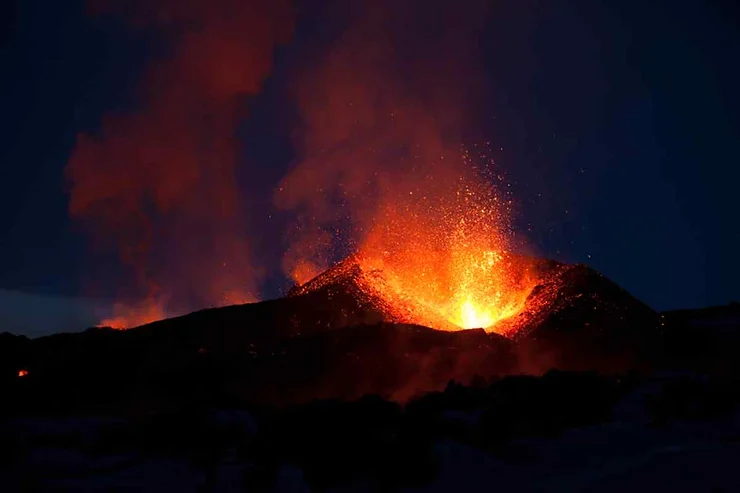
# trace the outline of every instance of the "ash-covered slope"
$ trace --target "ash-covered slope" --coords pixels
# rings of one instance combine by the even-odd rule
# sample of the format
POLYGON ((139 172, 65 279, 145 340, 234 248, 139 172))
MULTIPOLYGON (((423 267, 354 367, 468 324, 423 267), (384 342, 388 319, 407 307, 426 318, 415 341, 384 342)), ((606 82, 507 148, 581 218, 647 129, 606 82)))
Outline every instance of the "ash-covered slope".
POLYGON ((527 301, 527 308, 514 323, 525 324, 514 340, 480 330, 443 331, 386 320, 385 305, 371 292, 364 291, 356 263, 349 259, 283 298, 260 303, 205 310, 126 331, 94 328, 80 334, 63 334, 31 340, 14 338, 0 353, 3 393, 8 397, 5 412, 124 411, 146 411, 216 403, 285 402, 309 400, 319 397, 353 398, 368 392, 401 399, 418 392, 442 388, 451 379, 465 382, 477 375, 485 377, 522 372, 540 373, 555 367, 563 369, 585 368, 609 372, 647 366, 660 361, 653 342, 660 334, 657 314, 599 274, 586 267, 538 260, 543 279, 527 301), (30 374, 19 379, 18 370, 25 369, 30 374))

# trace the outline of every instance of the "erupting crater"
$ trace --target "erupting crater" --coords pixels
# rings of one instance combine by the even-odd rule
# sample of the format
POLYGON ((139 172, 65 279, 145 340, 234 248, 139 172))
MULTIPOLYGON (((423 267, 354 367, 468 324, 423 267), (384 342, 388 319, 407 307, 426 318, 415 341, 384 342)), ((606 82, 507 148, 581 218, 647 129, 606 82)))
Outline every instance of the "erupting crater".
POLYGON ((519 330, 521 317, 533 306, 528 301, 533 291, 543 280, 546 273, 542 266, 548 262, 512 253, 517 245, 511 225, 511 201, 493 186, 493 180, 460 179, 459 185, 432 193, 432 187, 397 195, 375 211, 370 227, 357 249, 357 253, 334 268, 303 285, 299 292, 307 292, 344 277, 340 284, 352 284, 356 295, 363 296, 381 313, 384 321, 415 324, 450 331, 479 328, 510 337, 519 330))
POLYGON ((351 285, 355 295, 368 301, 386 322, 409 323, 450 331, 479 328, 511 337, 521 328, 522 317, 532 306, 527 300, 544 278, 543 261, 515 254, 516 244, 511 226, 511 201, 501 197, 489 181, 470 179, 435 195, 424 190, 395 196, 376 211, 368 231, 357 249, 357 253, 298 288, 294 293, 306 293, 330 284, 351 285))
POLYGON ((511 337, 522 327, 518 322, 532 308, 528 301, 533 291, 546 275, 545 262, 537 259, 507 253, 468 247, 453 251, 426 251, 394 256, 377 256, 360 253, 349 258, 292 291, 294 295, 304 294, 334 285, 352 293, 378 311, 386 322, 417 324, 449 331, 479 328, 511 337))
POLYGON ((410 323, 426 323, 433 327, 448 330, 480 328, 496 332, 498 323, 520 313, 524 308, 526 300, 538 280, 536 274, 529 269, 526 262, 509 254, 467 247, 445 252, 426 252, 421 256, 410 255, 384 259, 364 257, 360 264, 363 269, 377 272, 370 287, 387 301, 395 315, 406 313, 411 315, 410 323))

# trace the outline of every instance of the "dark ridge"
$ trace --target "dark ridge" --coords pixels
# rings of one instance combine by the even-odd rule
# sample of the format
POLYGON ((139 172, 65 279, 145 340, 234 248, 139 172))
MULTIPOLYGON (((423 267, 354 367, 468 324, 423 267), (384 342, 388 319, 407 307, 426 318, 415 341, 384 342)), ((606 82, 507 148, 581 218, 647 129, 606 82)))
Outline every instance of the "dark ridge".
POLYGON ((424 392, 440 390, 452 379, 463 382, 521 373, 541 374, 553 368, 618 373, 637 371, 645 373, 666 368, 740 376, 736 355, 740 344, 736 306, 695 311, 668 312, 661 316, 588 266, 543 262, 544 281, 534 290, 527 303, 531 309, 510 323, 522 323, 525 328, 514 340, 479 330, 448 332, 413 325, 383 322, 384 312, 353 288, 353 267, 349 261, 339 270, 333 269, 285 298, 258 303, 205 310, 125 331, 97 328, 74 334, 59 334, 31 340, 7 333, 0 335, 0 388, 5 401, 4 414, 65 413, 142 413, 212 405, 286 404, 322 398, 353 399, 369 393, 400 401, 424 392), (26 370, 29 374, 19 378, 18 371, 26 370))

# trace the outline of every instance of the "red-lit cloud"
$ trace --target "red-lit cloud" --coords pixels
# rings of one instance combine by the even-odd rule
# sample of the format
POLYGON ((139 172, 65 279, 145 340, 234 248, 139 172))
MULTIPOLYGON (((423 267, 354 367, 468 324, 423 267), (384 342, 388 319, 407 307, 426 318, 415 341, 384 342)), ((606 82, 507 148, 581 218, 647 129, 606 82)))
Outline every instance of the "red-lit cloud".
POLYGON ((66 171, 71 185, 69 212, 83 223, 96 245, 116 249, 135 277, 137 299, 123 299, 116 323, 127 326, 147 320, 126 320, 126 312, 159 316, 172 305, 183 309, 254 300, 259 273, 250 255, 249 232, 245 230, 245 204, 235 181, 239 158, 235 132, 243 113, 243 97, 257 93, 269 73, 276 44, 288 41, 292 30, 292 8, 287 0, 90 0, 90 15, 122 16, 135 29, 153 30, 164 42, 164 54, 151 62, 138 85, 136 108, 124 114, 105 114, 99 132, 80 135, 66 171))

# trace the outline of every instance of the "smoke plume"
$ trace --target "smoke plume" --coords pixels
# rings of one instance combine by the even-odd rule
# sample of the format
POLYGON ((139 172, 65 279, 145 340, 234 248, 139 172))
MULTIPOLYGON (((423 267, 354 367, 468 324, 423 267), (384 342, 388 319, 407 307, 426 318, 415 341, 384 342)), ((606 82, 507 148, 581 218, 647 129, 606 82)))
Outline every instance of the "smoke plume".
POLYGON ((459 220, 459 192, 485 193, 462 149, 464 130, 475 120, 474 98, 481 94, 482 82, 478 69, 478 37, 488 10, 482 2, 361 0, 345 3, 351 19, 342 34, 317 63, 309 65, 296 77, 293 92, 302 121, 295 138, 300 159, 276 190, 275 203, 280 208, 295 212, 298 220, 289 235, 290 245, 283 261, 284 272, 300 284, 327 266, 338 247, 348 250, 409 250, 441 239, 439 233, 448 219, 459 220))
POLYGON ((292 10, 288 0, 89 0, 89 14, 120 16, 135 29, 149 30, 163 41, 163 53, 147 67, 136 93, 136 108, 124 114, 105 114, 99 132, 80 134, 66 171, 70 182, 70 214, 81 221, 97 247, 116 250, 135 278, 132 291, 122 294, 118 325, 133 325, 163 316, 167 312, 254 300, 260 272, 255 268, 245 227, 246 205, 237 187, 235 172, 239 158, 234 132, 243 115, 244 97, 257 93, 271 69, 274 46, 289 40, 292 30, 292 10))

